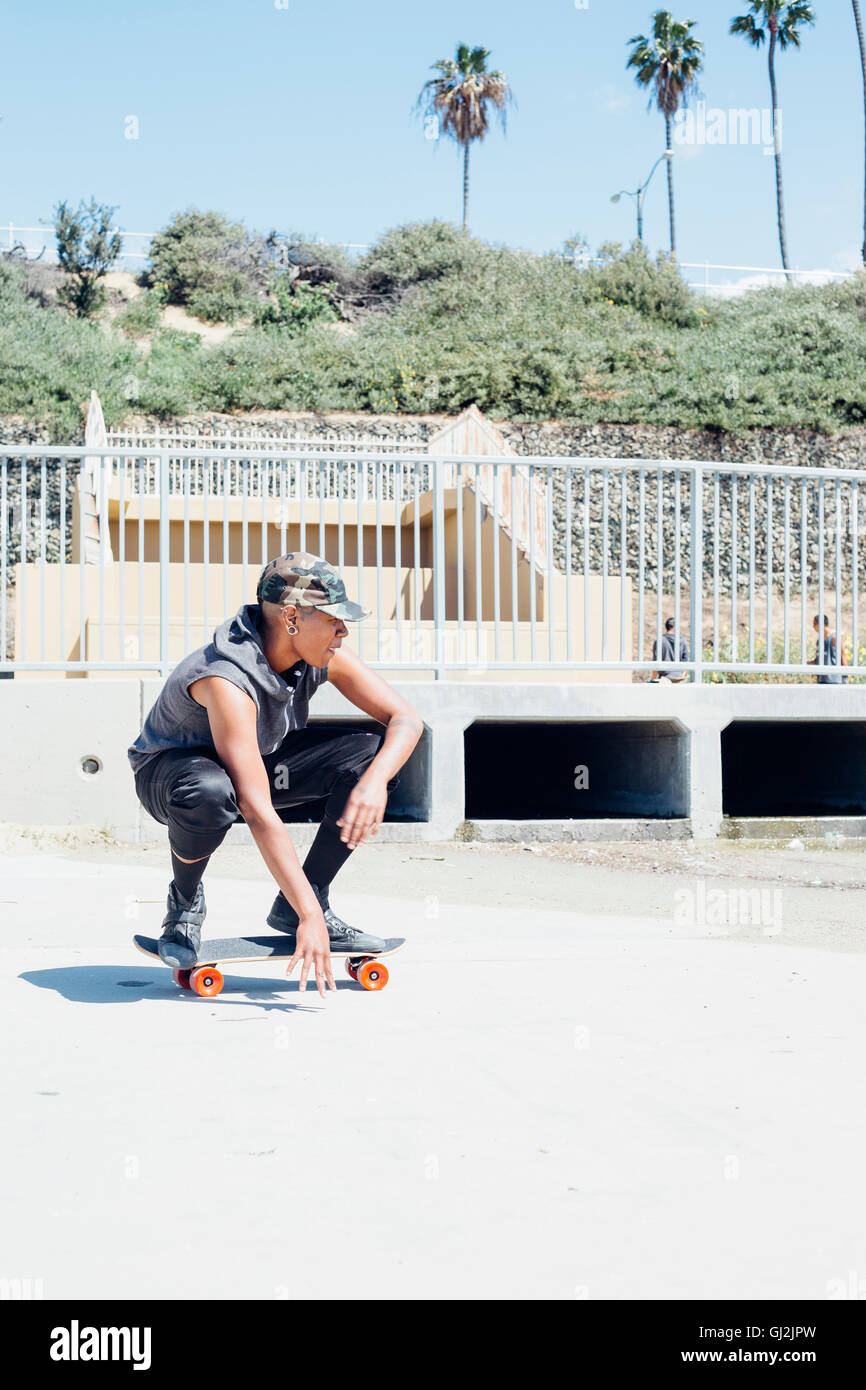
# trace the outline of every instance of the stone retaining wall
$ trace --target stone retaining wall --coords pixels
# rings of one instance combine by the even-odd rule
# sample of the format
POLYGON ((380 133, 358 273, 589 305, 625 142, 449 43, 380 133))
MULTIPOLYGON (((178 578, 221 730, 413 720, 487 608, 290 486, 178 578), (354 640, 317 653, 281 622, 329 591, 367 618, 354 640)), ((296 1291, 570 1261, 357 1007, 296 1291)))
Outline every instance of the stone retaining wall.
MULTIPOLYGON (((866 427, 827 436, 813 431, 787 430, 755 430, 741 434, 707 431, 672 429, 651 425, 607 424, 584 425, 568 422, 517 423, 494 421, 511 446, 520 455, 535 455, 681 459, 856 468, 866 463, 866 427)), ((242 431, 246 425, 276 436, 301 433, 307 437, 350 437, 361 433, 383 441, 424 442, 450 418, 442 415, 412 416, 347 413, 254 412, 236 415, 208 413, 167 422, 144 416, 131 417, 126 427, 147 430, 188 430, 199 435, 215 430, 242 431)), ((48 432, 14 417, 0 417, 0 441, 6 444, 49 443, 48 432)), ((84 444, 84 424, 66 443, 84 444)))

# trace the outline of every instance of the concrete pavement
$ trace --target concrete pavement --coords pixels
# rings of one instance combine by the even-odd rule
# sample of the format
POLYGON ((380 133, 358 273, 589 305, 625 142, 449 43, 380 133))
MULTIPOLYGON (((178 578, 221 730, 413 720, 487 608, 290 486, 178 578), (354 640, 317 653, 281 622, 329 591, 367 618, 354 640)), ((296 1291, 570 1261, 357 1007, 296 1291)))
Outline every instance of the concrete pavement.
MULTIPOLYGON (((332 892, 339 913, 362 928, 409 937, 383 993, 367 993, 338 970, 338 993, 322 1000, 311 986, 303 997, 277 966, 237 966, 214 1001, 182 994, 165 971, 133 950, 132 931, 158 932, 168 879, 162 863, 124 862, 122 849, 99 864, 55 853, 8 853, 1 859, 3 1074, 2 1231, 4 1278, 41 1279, 45 1298, 354 1298, 567 1299, 826 1298, 852 1274, 866 1279, 863 1191, 866 954, 755 934, 753 940, 678 922, 639 893, 626 911, 610 912, 603 885, 619 871, 599 868, 591 895, 574 864, 557 906, 508 906, 509 858, 475 851, 471 896, 425 892, 444 869, 414 866, 417 888, 355 880, 332 892)), ((221 873, 216 857, 206 876, 209 934, 261 929, 274 885, 221 873)), ((543 874, 545 866, 517 853, 521 874, 543 874)))

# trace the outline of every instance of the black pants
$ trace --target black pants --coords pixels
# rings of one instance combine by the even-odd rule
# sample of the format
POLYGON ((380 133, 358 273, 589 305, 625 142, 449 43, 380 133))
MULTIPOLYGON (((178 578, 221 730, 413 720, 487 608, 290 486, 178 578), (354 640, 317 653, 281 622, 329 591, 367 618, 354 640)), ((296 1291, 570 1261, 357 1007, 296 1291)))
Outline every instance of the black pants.
MULTIPOLYGON (((318 725, 289 733, 278 749, 262 758, 269 777, 272 805, 279 810, 328 797, 314 847, 318 861, 339 866, 351 851, 340 840, 341 827, 336 825, 351 791, 381 747, 383 736, 377 733, 349 730, 344 727, 318 725)), ((213 748, 202 747, 191 749, 169 749, 150 760, 135 775, 135 789, 141 803, 154 819, 168 826, 170 846, 181 859, 192 860, 207 857, 222 843, 232 823, 243 822, 230 776, 213 748)), ((398 775, 387 783, 389 791, 398 785, 398 775)), ((331 881, 323 875, 313 881, 331 881)))

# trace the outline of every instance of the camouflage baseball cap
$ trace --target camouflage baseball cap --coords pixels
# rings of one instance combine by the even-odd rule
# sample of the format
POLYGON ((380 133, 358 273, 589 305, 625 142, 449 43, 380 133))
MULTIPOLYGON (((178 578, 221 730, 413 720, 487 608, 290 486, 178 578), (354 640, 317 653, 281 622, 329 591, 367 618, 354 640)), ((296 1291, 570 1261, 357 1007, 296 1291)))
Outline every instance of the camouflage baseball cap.
POLYGON ((257 587, 257 599, 259 603, 266 601, 284 606, 318 607, 323 611, 348 621, 357 621, 369 615, 369 611, 347 598, 345 586, 338 570, 321 557, 308 552, 294 552, 272 559, 263 569, 257 587))

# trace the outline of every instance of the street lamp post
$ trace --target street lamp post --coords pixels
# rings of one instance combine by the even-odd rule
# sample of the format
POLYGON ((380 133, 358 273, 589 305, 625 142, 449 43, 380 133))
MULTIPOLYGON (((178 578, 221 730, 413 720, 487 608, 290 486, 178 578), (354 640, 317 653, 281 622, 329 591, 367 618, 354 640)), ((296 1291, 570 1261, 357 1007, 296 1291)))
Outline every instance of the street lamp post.
POLYGON ((611 198, 611 203, 618 203, 622 196, 632 196, 636 201, 637 233, 637 240, 639 244, 643 245, 643 209, 645 195, 654 174, 660 163, 666 160, 672 160, 674 151, 667 149, 656 161, 644 183, 634 191, 622 190, 611 198))

